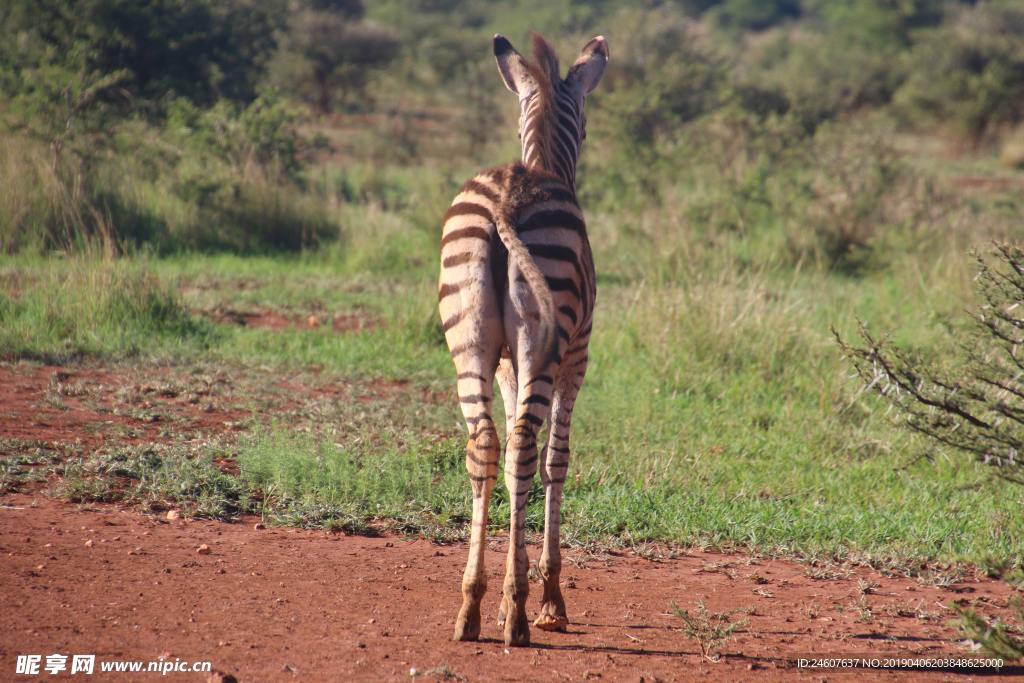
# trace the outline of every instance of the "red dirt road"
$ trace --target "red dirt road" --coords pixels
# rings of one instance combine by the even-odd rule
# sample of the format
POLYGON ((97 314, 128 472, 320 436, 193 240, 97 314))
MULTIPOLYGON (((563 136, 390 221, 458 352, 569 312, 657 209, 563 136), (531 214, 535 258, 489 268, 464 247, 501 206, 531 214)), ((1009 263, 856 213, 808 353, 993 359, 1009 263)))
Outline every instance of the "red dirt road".
MULTIPOLYGON (((456 675, 465 680, 727 680, 840 679, 867 674, 881 680, 949 680, 951 672, 797 670, 794 660, 802 656, 965 656, 945 604, 967 596, 1000 611, 1011 591, 1001 582, 957 584, 955 593, 861 570, 840 580, 812 579, 801 564, 695 551, 662 563, 631 557, 592 558, 570 550, 563 578, 572 624, 568 634, 532 632, 535 647, 505 650, 493 619, 488 619, 480 643, 450 643, 465 549, 396 538, 347 537, 323 532, 254 528, 253 520, 235 524, 182 520, 167 522, 110 506, 82 508, 37 495, 11 494, 0 497, 0 596, 0 679, 12 681, 17 654, 97 654, 97 660, 208 660, 240 681, 409 680, 411 668, 428 681, 456 675), (671 601, 690 608, 703 598, 712 611, 753 607, 747 626, 725 645, 719 663, 703 661, 696 644, 676 631, 679 621, 666 612, 671 601), (863 596, 857 581, 878 583, 863 596), (872 616, 850 606, 862 599, 872 616), (196 552, 201 543, 210 546, 210 555, 196 552)), ((500 540, 487 556, 491 587, 484 609, 496 614, 503 555, 500 540)), ((156 680, 152 673, 117 676, 122 680, 156 680)), ((178 680, 206 680, 201 674, 170 674, 178 680)), ((532 605, 540 592, 533 586, 532 605)))
MULTIPOLYGON (((1000 670, 813 670, 796 668, 800 657, 965 657, 971 655, 956 629, 950 602, 971 603, 982 615, 1007 617, 1012 588, 1001 581, 937 579, 944 589, 863 569, 816 568, 794 562, 694 551, 664 561, 566 551, 562 580, 572 626, 567 634, 532 631, 533 647, 505 650, 495 620, 504 563, 504 539, 494 540, 487 558, 491 589, 485 600, 484 638, 478 643, 450 642, 466 548, 398 538, 370 538, 286 529, 254 529, 255 519, 237 523, 161 519, 111 505, 75 506, 46 496, 42 482, 27 482, 0 498, 0 680, 40 680, 49 676, 14 676, 17 655, 95 654, 99 663, 120 660, 206 661, 241 681, 346 681, 409 680, 413 669, 424 680, 620 681, 841 679, 904 680, 1022 676, 1024 666, 1000 670), (696 642, 679 633, 680 620, 669 612, 672 602, 692 611, 701 599, 711 612, 743 611, 732 616, 747 622, 723 647, 718 664, 704 660, 696 642)), ((199 435, 228 431, 250 412, 228 377, 183 374, 171 368, 63 368, 22 363, 0 366, 0 460, 14 444, 74 445, 81 453, 116 444, 160 440, 164 429, 199 435)), ((157 673, 106 675, 97 672, 90 680, 160 680, 157 673)), ((369 394, 387 396, 407 389, 401 385, 384 385, 369 394)), ((172 680, 207 680, 206 674, 174 673, 172 680)), ((540 591, 534 583, 529 605, 536 610, 540 591)), ((284 392, 290 396, 304 389, 298 383, 284 392)))

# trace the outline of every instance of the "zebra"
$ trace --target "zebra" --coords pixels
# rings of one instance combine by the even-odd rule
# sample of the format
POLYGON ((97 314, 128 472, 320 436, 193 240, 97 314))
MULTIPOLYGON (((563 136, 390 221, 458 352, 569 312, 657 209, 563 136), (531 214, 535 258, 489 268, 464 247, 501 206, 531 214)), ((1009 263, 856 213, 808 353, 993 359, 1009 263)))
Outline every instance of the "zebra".
POLYGON ((594 266, 584 220, 576 198, 576 163, 585 134, 584 100, 603 76, 610 54, 602 35, 588 42, 563 80, 554 48, 541 36, 532 34, 533 61, 526 61, 500 33, 492 41, 500 76, 520 102, 519 136, 522 148, 522 160, 481 172, 464 184, 445 215, 441 243, 439 306, 443 329, 456 369, 459 400, 469 435, 466 458, 473 499, 469 554, 462 583, 463 603, 455 624, 454 640, 477 640, 481 629, 480 604, 486 588, 484 561, 489 502, 497 477, 500 446, 492 413, 493 383, 497 379, 506 412, 505 482, 512 507, 506 573, 498 619, 506 645, 528 645, 530 637, 525 608, 528 585, 524 529, 527 494, 539 465, 545 494, 545 530, 538 568, 544 584, 541 610, 533 625, 547 631, 566 631, 568 620, 560 587, 559 520, 569 457, 569 435, 572 410, 586 371, 596 289, 594 266), (538 453, 537 434, 550 417, 547 444, 538 453))

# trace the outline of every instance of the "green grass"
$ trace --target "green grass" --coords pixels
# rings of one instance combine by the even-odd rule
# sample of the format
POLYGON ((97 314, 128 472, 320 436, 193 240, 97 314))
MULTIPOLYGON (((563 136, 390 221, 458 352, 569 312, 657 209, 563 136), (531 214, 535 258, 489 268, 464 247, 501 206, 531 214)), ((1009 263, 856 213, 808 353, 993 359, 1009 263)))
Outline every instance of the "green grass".
MULTIPOLYGON (((703 463, 661 467, 639 458, 631 468, 615 467, 580 447, 567 493, 563 530, 570 543, 597 541, 625 546, 652 541, 711 547, 746 547, 775 555, 820 556, 881 564, 919 559, 980 561, 999 556, 1020 564, 1020 531, 1014 521, 1021 494, 972 486, 979 474, 945 462, 937 466, 923 463, 900 472, 882 460, 845 464, 841 469, 794 455, 756 460, 724 453, 703 463)), ((399 449, 363 440, 358 446, 276 430, 254 434, 239 447, 238 459, 244 479, 271 493, 271 512, 292 523, 330 526, 337 519, 366 524, 390 519, 384 526, 436 536, 462 535, 470 505, 460 438, 410 443, 399 449)), ((493 529, 506 527, 510 509, 500 484, 490 518, 493 529)), ((543 511, 540 485, 535 483, 528 512, 528 529, 541 530, 543 511)))
POLYGON ((217 333, 212 326, 191 316, 168 283, 161 281, 141 264, 125 260, 116 261, 85 256, 39 262, 32 268, 3 266, 3 275, 12 287, 0 293, 0 354, 19 357, 65 360, 80 356, 133 357, 156 350, 166 353, 200 352, 214 342, 217 333))
MULTIPOLYGON (((858 280, 811 271, 802 274, 725 272, 670 286, 628 282, 602 285, 589 376, 574 419, 574 452, 562 527, 568 540, 630 544, 653 541, 721 547, 744 546, 761 552, 856 559, 876 563, 928 560, 1022 563, 1024 524, 1019 517, 1022 491, 991 480, 986 469, 958 455, 944 452, 897 429, 859 389, 831 341, 829 325, 850 331, 858 316, 883 327, 900 326, 899 341, 938 357, 948 345, 969 288, 959 286, 969 270, 966 257, 930 271, 922 265, 858 280)), ((287 524, 363 530, 384 527, 446 539, 462 537, 470 505, 463 459, 464 438, 455 403, 421 402, 417 388, 449 389, 452 369, 434 318, 433 283, 425 271, 389 279, 345 272, 324 255, 287 259, 194 257, 187 260, 47 261, 7 263, 7 272, 19 272, 21 295, 6 305, 3 336, 14 356, 71 350, 111 358, 140 354, 290 368, 314 367, 343 379, 412 378, 412 389, 394 399, 373 398, 309 411, 313 416, 261 427, 235 443, 210 446, 201 458, 234 457, 242 470, 235 488, 256 495, 257 504, 217 504, 195 469, 168 466, 147 478, 166 499, 192 499, 194 508, 215 516, 247 508, 287 524), (319 307, 379 317, 378 327, 352 334, 302 330, 269 331, 218 325, 187 313, 190 307, 216 300, 233 307, 301 312, 319 307), (108 299, 82 307, 73 296, 93 287, 110 292, 108 299), (196 487, 175 481, 199 478, 196 487)), ((496 530, 508 521, 507 502, 500 483, 491 521, 496 530)), ((105 468, 87 460, 85 470, 67 470, 68 479, 95 482, 105 468)), ((530 529, 542 524, 540 486, 535 485, 528 517, 530 529)))
POLYGON ((213 462, 212 453, 223 453, 224 447, 216 443, 206 444, 199 449, 179 443, 169 443, 105 448, 72 457, 57 466, 54 471, 62 477, 57 487, 58 494, 73 502, 128 502, 140 504, 148 511, 157 511, 179 506, 191 516, 223 519, 253 509, 249 491, 241 480, 222 472, 213 462))
MULTIPOLYGON (((1008 197, 963 202, 933 190, 926 161, 895 165, 888 147, 866 131, 834 128, 784 150, 721 166, 715 141, 693 142, 693 163, 654 188, 656 203, 646 207, 632 188, 601 182, 599 174, 622 164, 594 164, 583 188, 600 284, 590 369, 573 421, 573 454, 562 526, 570 542, 698 544, 801 556, 849 557, 871 562, 969 561, 1020 566, 1024 560, 1024 521, 1018 513, 1024 492, 990 478, 991 470, 900 430, 855 380, 829 330, 851 337, 860 321, 942 366, 967 322, 973 268, 968 249, 1013 232, 1016 202, 1008 197), (870 245, 829 266, 828 252, 846 239, 844 229, 870 245)), ((88 454, 64 479, 81 483, 82 497, 125 496, 149 506, 178 499, 217 517, 248 509, 289 524, 363 529, 383 526, 444 539, 463 537, 470 492, 462 462, 465 437, 456 400, 428 401, 423 397, 453 390, 455 376, 436 313, 437 222, 453 184, 451 164, 382 170, 325 168, 318 188, 339 231, 334 242, 316 251, 268 256, 180 253, 158 257, 141 253, 115 260, 96 257, 0 256, 0 355, 64 361, 84 357, 166 364, 256 368, 285 377, 313 374, 343 383, 410 381, 392 397, 371 393, 312 402, 296 395, 301 411, 256 413, 263 425, 231 442, 212 444, 197 454, 174 446, 157 458, 130 458, 136 478, 113 476, 109 460, 126 454, 88 454), (366 324, 339 335, 328 326, 271 331, 214 323, 217 311, 272 311, 297 320, 346 316, 366 324), (239 477, 213 476, 213 460, 237 460, 239 477), (199 464, 159 471, 165 458, 199 464), (175 488, 175 478, 214 482, 190 487, 175 488)), ((500 529, 509 515, 503 493, 498 495, 492 521, 500 529)), ((527 515, 531 529, 542 523, 538 494, 527 515)))

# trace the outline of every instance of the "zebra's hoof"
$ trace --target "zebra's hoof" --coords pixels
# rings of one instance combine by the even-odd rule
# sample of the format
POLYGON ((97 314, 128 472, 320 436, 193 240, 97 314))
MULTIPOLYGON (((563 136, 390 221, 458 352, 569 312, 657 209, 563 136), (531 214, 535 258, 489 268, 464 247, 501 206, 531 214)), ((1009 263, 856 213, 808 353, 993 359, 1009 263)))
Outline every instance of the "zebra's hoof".
POLYGON ((568 620, 566 617, 547 614, 542 614, 535 620, 533 625, 542 630, 553 632, 564 632, 567 630, 568 620))
POLYGON ((475 612, 472 608, 463 608, 460 613, 456 621, 453 638, 454 641, 474 641, 478 640, 481 628, 479 609, 477 605, 475 612))

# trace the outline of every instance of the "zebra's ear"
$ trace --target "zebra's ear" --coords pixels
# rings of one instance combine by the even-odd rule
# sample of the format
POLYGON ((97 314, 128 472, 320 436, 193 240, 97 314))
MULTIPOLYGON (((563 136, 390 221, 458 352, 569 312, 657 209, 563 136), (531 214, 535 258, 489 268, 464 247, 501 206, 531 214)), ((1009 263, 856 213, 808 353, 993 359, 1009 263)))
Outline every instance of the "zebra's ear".
POLYGON ((606 41, 603 36, 597 36, 585 45, 575 63, 570 69, 566 79, 567 83, 579 87, 583 95, 589 94, 597 85, 603 75, 610 55, 606 41))
POLYGON ((537 87, 536 81, 530 73, 525 60, 514 48, 508 39, 496 33, 493 40, 494 53, 500 74, 507 88, 522 98, 537 87))

